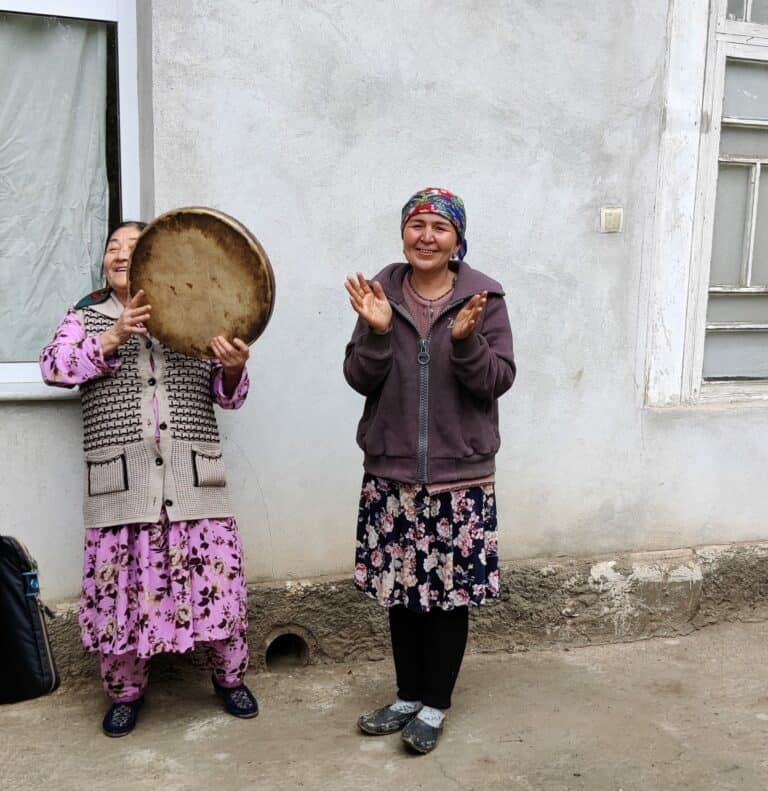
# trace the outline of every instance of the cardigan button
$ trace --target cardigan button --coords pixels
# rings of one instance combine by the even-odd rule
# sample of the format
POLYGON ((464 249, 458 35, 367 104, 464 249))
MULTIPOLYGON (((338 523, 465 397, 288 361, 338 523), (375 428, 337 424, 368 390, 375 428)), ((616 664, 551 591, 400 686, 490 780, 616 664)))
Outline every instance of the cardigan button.
POLYGON ((163 460, 161 457, 157 457, 155 461, 155 462, 157 466, 161 466, 163 464, 163 460))
POLYGON ((154 377, 153 377, 148 380, 149 387, 150 386, 154 386, 156 383, 156 381, 154 377))
POLYGON ((152 347, 152 341, 148 340, 147 340, 145 344, 147 349, 151 349, 152 347))
POLYGON ((164 503, 165 505, 165 506, 169 507, 173 506, 173 501, 169 499, 166 499, 164 503))
POLYGON ((167 428, 167 423, 165 422, 161 422, 159 425, 160 430, 166 430, 167 428))

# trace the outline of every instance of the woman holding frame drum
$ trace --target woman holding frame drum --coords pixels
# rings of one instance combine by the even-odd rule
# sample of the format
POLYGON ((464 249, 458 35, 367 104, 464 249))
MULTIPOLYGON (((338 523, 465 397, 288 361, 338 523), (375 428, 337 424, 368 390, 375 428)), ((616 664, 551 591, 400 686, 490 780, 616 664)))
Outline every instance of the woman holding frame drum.
POLYGON ((152 311, 140 291, 131 299, 127 282, 130 257, 145 224, 125 221, 109 234, 103 261, 107 286, 83 298, 66 315, 39 359, 43 378, 49 385, 80 388, 83 417, 86 483, 84 500, 85 556, 79 620, 84 648, 99 654, 102 682, 111 704, 102 724, 107 736, 124 736, 134 728, 147 684, 150 657, 161 652, 187 652, 200 643, 208 646, 213 667, 212 684, 230 714, 247 719, 258 715, 257 701, 242 681, 248 664, 246 592, 241 541, 229 498, 213 403, 229 410, 241 407, 250 386, 245 367, 250 348, 243 340, 214 337, 210 342, 214 360, 196 359, 173 351, 148 333, 146 326, 152 311))

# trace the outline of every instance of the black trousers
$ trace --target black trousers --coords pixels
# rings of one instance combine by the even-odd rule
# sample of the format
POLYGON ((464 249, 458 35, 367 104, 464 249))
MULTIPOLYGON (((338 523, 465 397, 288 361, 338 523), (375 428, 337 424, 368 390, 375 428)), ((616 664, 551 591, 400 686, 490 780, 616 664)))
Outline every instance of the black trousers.
POLYGON ((468 607, 457 607, 449 612, 436 607, 425 613, 414 612, 401 605, 389 607, 389 620, 399 699, 407 701, 420 701, 425 705, 446 710, 451 704, 451 695, 459 673, 467 641, 469 616, 468 607))

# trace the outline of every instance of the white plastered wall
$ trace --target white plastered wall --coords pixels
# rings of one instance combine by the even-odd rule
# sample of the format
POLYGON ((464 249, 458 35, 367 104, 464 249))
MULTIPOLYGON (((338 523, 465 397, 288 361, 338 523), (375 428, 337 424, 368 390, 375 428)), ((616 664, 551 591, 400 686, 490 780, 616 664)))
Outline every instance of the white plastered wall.
MULTIPOLYGON (((506 284, 519 364, 519 381, 501 403, 503 448, 497 460, 502 554, 507 558, 672 547, 762 538, 761 484, 767 456, 768 411, 760 406, 661 410, 645 408, 647 324, 660 278, 655 209, 664 102, 669 7, 666 0, 634 0, 621 6, 602 0, 585 10, 567 2, 417 2, 166 0, 152 6, 152 80, 155 212, 193 204, 216 206, 240 219, 258 236, 271 257, 277 280, 277 302, 271 325, 252 350, 252 394, 241 412, 221 415, 226 455, 252 580, 344 572, 352 566, 361 456, 353 440, 363 401, 343 383, 340 362, 354 319, 343 289, 345 274, 359 270, 369 275, 400 256, 399 208, 412 191, 427 185, 443 185, 463 195, 468 211, 469 262, 506 284), (621 234, 599 234, 599 207, 623 205, 626 225, 621 234)), ((24 535, 42 562, 49 596, 77 593, 81 550, 79 416, 75 403, 2 405, 0 438, 11 459, 3 484, 7 532, 24 535)))

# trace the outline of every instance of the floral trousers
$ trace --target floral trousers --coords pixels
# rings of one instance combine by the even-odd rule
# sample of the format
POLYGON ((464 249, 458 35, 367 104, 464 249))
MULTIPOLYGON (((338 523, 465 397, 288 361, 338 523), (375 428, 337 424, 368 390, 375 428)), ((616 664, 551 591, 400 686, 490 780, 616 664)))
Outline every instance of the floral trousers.
MULTIPOLYGON (((100 653, 101 676, 105 692, 113 702, 120 703, 132 702, 143 696, 148 680, 150 659, 138 656, 135 651, 119 654, 100 653)), ((207 642, 208 655, 215 679, 220 686, 228 688, 239 686, 242 682, 248 663, 248 650, 245 631, 224 640, 207 642)))

